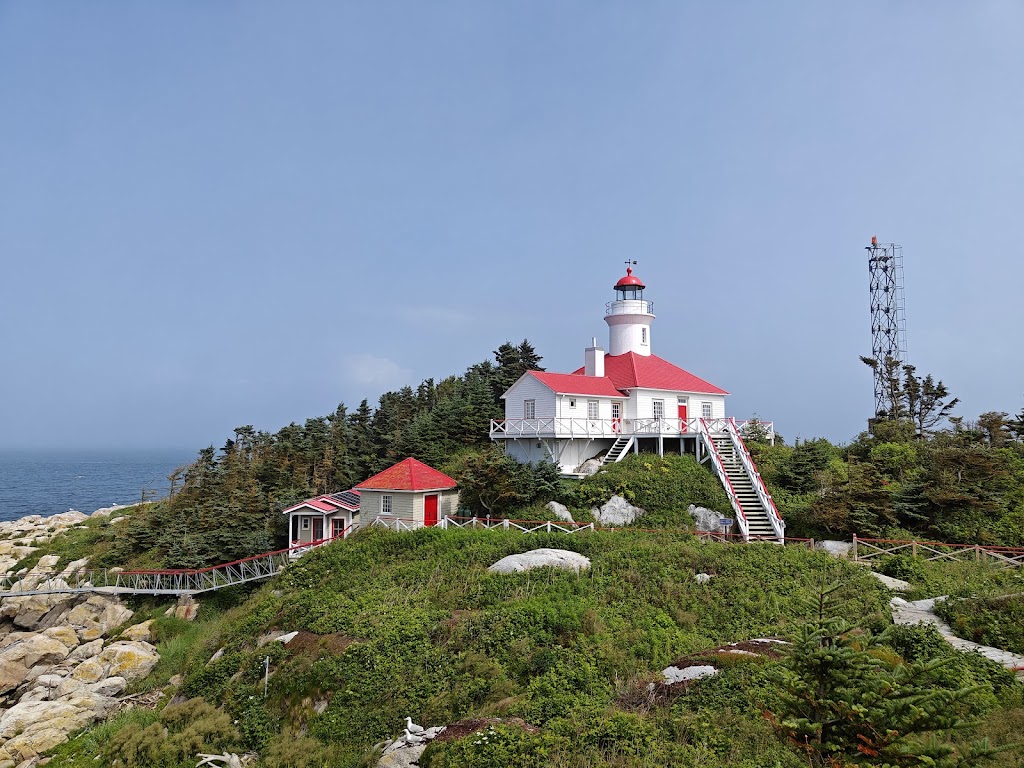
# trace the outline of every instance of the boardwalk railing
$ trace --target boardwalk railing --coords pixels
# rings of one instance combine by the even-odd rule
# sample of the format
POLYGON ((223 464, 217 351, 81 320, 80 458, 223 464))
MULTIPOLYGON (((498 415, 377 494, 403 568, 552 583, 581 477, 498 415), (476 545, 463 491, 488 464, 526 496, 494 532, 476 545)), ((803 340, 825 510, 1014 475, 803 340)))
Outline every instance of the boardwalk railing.
POLYGON ((203 569, 125 570, 82 570, 71 573, 36 573, 0 575, 0 597, 14 597, 45 594, 68 594, 94 592, 113 594, 193 595, 275 576, 289 561, 293 552, 300 549, 305 551, 329 543, 330 538, 296 547, 274 551, 203 569))
POLYGON ((1024 567, 1024 548, 974 544, 960 544, 868 538, 862 538, 854 535, 851 551, 851 559, 861 562, 870 562, 881 557, 898 553, 919 557, 928 561, 963 561, 988 562, 1007 567, 1024 567))

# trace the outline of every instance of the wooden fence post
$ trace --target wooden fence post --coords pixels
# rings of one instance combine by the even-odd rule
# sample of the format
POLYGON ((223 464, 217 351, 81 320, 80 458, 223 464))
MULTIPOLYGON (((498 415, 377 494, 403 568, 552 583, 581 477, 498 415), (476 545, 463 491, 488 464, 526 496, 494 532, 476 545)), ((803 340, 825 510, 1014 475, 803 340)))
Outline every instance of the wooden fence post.
POLYGON ((912 556, 916 558, 918 554, 917 549, 917 543, 916 541, 912 541, 912 556))
POLYGON ((857 536, 855 532, 852 539, 852 559, 856 562, 858 559, 858 545, 857 536))

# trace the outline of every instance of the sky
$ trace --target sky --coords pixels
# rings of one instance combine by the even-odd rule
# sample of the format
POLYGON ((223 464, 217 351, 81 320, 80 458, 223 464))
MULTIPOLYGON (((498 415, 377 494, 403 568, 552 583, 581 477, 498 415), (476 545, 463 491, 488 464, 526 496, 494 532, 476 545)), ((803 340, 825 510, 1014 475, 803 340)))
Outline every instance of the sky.
POLYGON ((857 358, 871 351, 866 251, 871 236, 903 245, 909 359, 961 397, 960 416, 1024 407, 1022 216, 1024 199, 1024 4, 1017 2, 683 2, 566 0, 526 2, 102 2, 0 0, 0 449, 193 449, 223 442, 239 424, 272 431, 408 384, 460 373, 507 341, 531 340, 550 371, 574 371, 593 336, 607 343, 604 306, 630 258, 655 304, 653 352, 730 391, 729 415, 770 419, 785 438, 854 439, 873 408, 871 373, 857 358))

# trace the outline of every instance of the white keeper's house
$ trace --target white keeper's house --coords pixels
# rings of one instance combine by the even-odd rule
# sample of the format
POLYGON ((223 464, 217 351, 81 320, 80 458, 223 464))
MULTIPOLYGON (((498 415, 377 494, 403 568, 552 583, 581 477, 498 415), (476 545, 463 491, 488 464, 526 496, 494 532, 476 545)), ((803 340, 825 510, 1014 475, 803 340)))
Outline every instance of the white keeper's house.
MULTIPOLYGON (((630 269, 614 286, 615 298, 606 304, 605 319, 609 329, 608 353, 594 341, 585 351, 584 366, 570 373, 527 371, 504 393, 505 419, 492 421, 490 438, 503 444, 507 454, 526 464, 551 459, 566 474, 577 474, 588 459, 599 458, 602 464, 620 461, 628 452, 689 453, 711 463, 732 502, 737 528, 746 537, 782 538, 785 527, 741 438, 747 422, 739 422, 725 414, 727 391, 659 357, 652 353, 653 302, 644 299, 645 284, 630 269)), ((759 423, 773 437, 771 422, 759 423)))

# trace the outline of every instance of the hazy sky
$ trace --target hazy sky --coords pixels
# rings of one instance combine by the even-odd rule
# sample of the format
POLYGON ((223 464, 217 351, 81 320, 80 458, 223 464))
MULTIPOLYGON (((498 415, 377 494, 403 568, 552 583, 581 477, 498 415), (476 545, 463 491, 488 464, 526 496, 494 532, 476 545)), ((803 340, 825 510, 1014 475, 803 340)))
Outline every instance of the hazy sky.
POLYGON ((871 351, 865 250, 872 235, 904 246, 910 358, 962 398, 961 415, 1024 407, 1021 218, 1024 196, 1024 4, 1018 2, 550 2, 0 2, 0 448, 199 447, 222 442, 237 424, 272 430, 425 378, 459 373, 507 340, 530 339, 551 371, 576 369, 591 336, 608 339, 602 311, 626 259, 636 259, 657 315, 652 334, 654 352, 731 391, 729 412, 772 419, 783 435, 849 440, 862 429, 873 404, 870 373, 857 358, 871 351))

